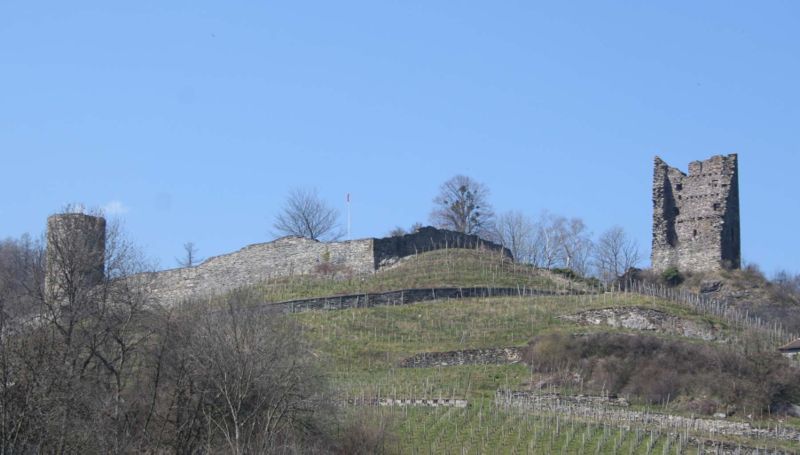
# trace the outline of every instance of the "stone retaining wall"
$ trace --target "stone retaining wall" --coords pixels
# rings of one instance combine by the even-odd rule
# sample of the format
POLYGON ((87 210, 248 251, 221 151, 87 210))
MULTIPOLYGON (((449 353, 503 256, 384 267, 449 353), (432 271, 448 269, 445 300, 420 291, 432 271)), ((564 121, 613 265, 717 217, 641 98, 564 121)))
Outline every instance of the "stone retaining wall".
POLYGON ((568 290, 562 291, 521 288, 470 287, 472 288, 443 288, 409 289, 377 293, 370 293, 303 299, 274 303, 266 303, 249 309, 253 311, 291 313, 320 310, 340 310, 354 308, 365 308, 379 306, 405 305, 428 301, 454 299, 500 297, 509 296, 518 297, 525 296, 564 295, 576 293, 568 290))
POLYGON ((498 390, 496 394, 495 404, 506 408, 529 412, 551 412, 596 421, 658 429, 662 431, 691 431, 709 434, 714 434, 762 439, 774 439, 800 442, 800 431, 789 427, 754 428, 749 423, 723 420, 687 417, 667 414, 645 412, 626 409, 628 403, 615 405, 611 398, 599 397, 574 397, 555 394, 538 394, 534 392, 498 390))
POLYGON ((400 366, 404 368, 423 368, 445 366, 474 365, 493 365, 514 364, 521 361, 521 352, 519 348, 513 347, 501 348, 474 349, 444 352, 429 352, 416 354, 412 357, 405 359, 401 362, 400 366))

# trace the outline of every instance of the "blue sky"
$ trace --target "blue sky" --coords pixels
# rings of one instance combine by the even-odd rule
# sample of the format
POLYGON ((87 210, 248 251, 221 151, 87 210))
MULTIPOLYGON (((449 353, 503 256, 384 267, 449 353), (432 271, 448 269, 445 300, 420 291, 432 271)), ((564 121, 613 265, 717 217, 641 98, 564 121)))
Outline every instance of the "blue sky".
POLYGON ((528 2, 339 1, 335 2, 207 1, 68 2, 4 0, 0 8, 0 237, 42 233, 46 216, 69 202, 114 208, 134 240, 165 267, 173 266, 184 242, 193 240, 204 257, 236 250, 246 244, 269 240, 272 220, 291 186, 315 186, 331 203, 344 208, 345 193, 353 193, 353 237, 382 236, 393 227, 426 220, 439 183, 460 172, 488 184, 496 210, 517 209, 535 216, 543 210, 584 218, 595 233, 618 223, 635 236, 648 256, 650 247, 652 158, 657 154, 685 170, 687 162, 717 154, 739 153, 743 256, 770 272, 783 268, 800 273, 800 206, 795 176, 800 170, 800 56, 800 2, 528 2))

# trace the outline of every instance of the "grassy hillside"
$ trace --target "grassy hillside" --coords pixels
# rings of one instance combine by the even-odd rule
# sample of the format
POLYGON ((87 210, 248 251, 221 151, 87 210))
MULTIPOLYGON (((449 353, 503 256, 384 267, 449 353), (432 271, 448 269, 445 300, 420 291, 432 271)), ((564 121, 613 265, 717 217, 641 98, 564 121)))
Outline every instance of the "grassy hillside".
MULTIPOLYGON (((403 452, 441 451, 460 452, 462 447, 470 453, 526 451, 530 447, 537 450, 577 451, 581 448, 597 453, 647 453, 669 447, 673 454, 676 446, 690 447, 688 439, 680 440, 667 432, 620 431, 619 425, 602 425, 578 419, 568 419, 563 423, 556 423, 553 415, 522 415, 497 408, 492 402, 497 389, 521 390, 548 378, 521 364, 456 366, 427 368, 398 368, 398 362, 416 353, 495 347, 524 346, 535 336, 550 333, 627 332, 602 326, 577 326, 558 317, 593 308, 624 307, 654 308, 690 320, 706 321, 710 318, 693 314, 680 305, 642 296, 607 294, 577 296, 476 299, 437 302, 397 307, 385 307, 328 312, 311 312, 294 315, 307 328, 307 334, 319 345, 319 355, 328 362, 335 388, 346 398, 393 397, 397 398, 448 397, 469 399, 471 404, 468 409, 384 409, 385 416, 393 420, 399 433, 399 446, 403 452)), ((721 337, 734 340, 738 335, 721 320, 710 320, 722 330, 721 337)), ((786 442, 744 441, 754 447, 787 447, 786 442)), ((677 405, 668 405, 662 411, 683 412, 677 405)), ((580 393, 577 387, 561 389, 565 393, 580 393)), ((634 401, 634 409, 642 409, 646 405, 634 401)), ((666 340, 677 337, 662 335, 666 340)))
MULTIPOLYGON (((316 347, 315 355, 323 361, 335 391, 345 403, 378 398, 454 398, 470 400, 468 408, 396 408, 351 406, 350 413, 367 421, 388 421, 397 437, 383 443, 389 451, 412 453, 694 453, 712 449, 705 444, 711 439, 748 447, 794 451, 796 443, 760 438, 711 435, 707 431, 681 430, 548 412, 522 412, 497 406, 494 401, 497 390, 538 390, 568 394, 595 394, 606 388, 597 384, 598 371, 614 372, 615 354, 576 362, 576 372, 593 370, 585 381, 572 381, 522 363, 499 365, 472 365, 420 368, 400 368, 400 361, 420 353, 454 351, 483 348, 516 347, 523 352, 532 340, 551 334, 587 336, 602 333, 641 334, 641 331, 582 324, 561 317, 588 310, 610 308, 652 309, 682 321, 715 328, 715 341, 685 338, 676 332, 647 332, 661 339, 673 352, 686 342, 706 348, 707 356, 723 349, 742 354, 774 343, 752 331, 743 331, 728 321, 697 313, 689 306, 645 295, 590 292, 580 295, 490 298, 436 301, 411 305, 328 311, 314 311, 290 315, 299 322, 316 347)), ((519 265, 488 252, 453 249, 420 254, 367 277, 348 276, 345 271, 324 265, 319 275, 283 278, 265 282, 254 289, 259 298, 271 301, 416 288, 492 286, 591 290, 585 283, 569 281, 560 275, 519 265)), ((631 394, 631 411, 651 411, 689 415, 686 399, 649 402, 631 394)), ((740 409, 728 421, 740 419, 748 413, 761 417, 764 410, 740 409)), ((800 426, 797 420, 787 419, 779 425, 800 426)), ((690 385, 695 388, 681 393, 699 395, 697 384, 690 385)), ((755 420, 753 424, 775 426, 775 422, 755 420)), ((627 365, 627 370, 636 371, 636 365, 627 365)))
POLYGON ((264 282, 256 288, 266 301, 273 302, 304 298, 348 294, 379 292, 413 288, 490 286, 497 287, 510 287, 523 286, 537 288, 551 288, 569 286, 579 286, 547 271, 535 269, 529 266, 516 264, 494 252, 462 249, 442 249, 405 258, 395 265, 368 276, 354 276, 333 265, 321 264, 320 274, 278 278, 264 282))
MULTIPOLYGON (((583 296, 504 298, 456 300, 413 305, 327 312, 306 312, 294 316, 304 324, 310 337, 316 341, 323 355, 329 360, 340 389, 349 394, 378 394, 404 396, 446 396, 491 397, 498 388, 517 388, 531 380, 529 369, 521 365, 448 367, 444 368, 399 368, 395 366, 403 359, 419 352, 437 352, 478 348, 524 346, 535 336, 551 332, 580 333, 624 331, 603 326, 578 326, 563 320, 559 316, 593 308, 603 308, 612 306, 653 308, 681 315, 687 319, 706 319, 689 313, 680 306, 641 296, 609 294, 583 296)), ((722 321, 712 321, 719 326, 726 327, 722 321)))

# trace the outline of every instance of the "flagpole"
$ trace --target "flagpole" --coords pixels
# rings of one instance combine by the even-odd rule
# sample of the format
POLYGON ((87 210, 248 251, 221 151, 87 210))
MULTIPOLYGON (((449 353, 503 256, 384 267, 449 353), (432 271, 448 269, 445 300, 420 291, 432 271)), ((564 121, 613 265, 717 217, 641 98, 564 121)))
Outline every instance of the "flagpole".
POLYGON ((351 206, 350 193, 347 193, 347 199, 346 197, 347 203, 347 239, 351 241, 351 206))

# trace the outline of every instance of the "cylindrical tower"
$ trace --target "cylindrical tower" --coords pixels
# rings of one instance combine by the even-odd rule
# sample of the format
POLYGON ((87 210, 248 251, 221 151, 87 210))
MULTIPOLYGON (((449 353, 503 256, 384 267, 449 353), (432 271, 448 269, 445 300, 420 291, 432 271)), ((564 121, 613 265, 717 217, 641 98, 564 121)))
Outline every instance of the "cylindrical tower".
POLYGON ((47 223, 47 237, 45 285, 46 297, 52 301, 62 301, 84 290, 90 289, 103 281, 105 264, 105 250, 106 222, 104 218, 80 213, 65 213, 49 216, 47 223))

